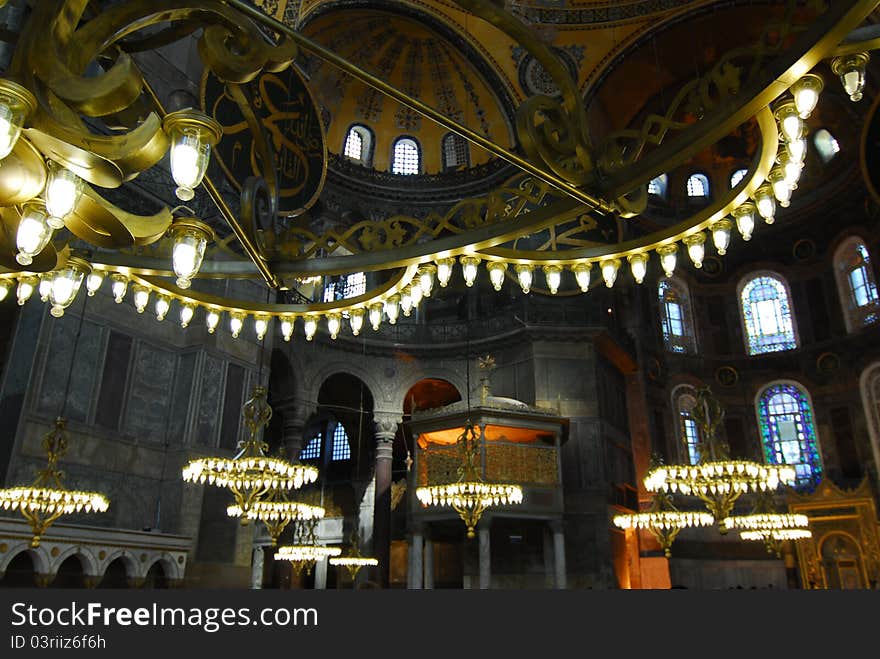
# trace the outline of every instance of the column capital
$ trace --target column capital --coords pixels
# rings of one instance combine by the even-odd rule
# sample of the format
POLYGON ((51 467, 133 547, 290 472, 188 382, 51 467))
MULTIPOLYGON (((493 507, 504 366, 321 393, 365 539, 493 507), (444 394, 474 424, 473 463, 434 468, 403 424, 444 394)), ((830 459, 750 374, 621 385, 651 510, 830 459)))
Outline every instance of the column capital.
POLYGON ((374 411, 373 417, 376 429, 376 436, 378 441, 391 441, 396 434, 398 425, 402 420, 402 415, 400 412, 382 411, 374 411))
POLYGON ((563 533, 565 525, 564 520, 560 519, 552 519, 547 522, 549 527, 553 533, 563 533))

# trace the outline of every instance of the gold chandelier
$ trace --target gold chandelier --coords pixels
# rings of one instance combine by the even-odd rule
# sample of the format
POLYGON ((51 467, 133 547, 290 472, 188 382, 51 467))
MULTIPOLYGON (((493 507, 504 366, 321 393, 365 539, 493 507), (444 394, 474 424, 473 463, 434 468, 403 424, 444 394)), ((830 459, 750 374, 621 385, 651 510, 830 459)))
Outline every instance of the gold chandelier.
POLYGON ((697 464, 659 465, 649 470, 644 480, 647 491, 699 497, 719 524, 719 533, 726 534, 728 530, 727 522, 736 502, 742 494, 772 492, 781 485, 794 483, 796 475, 794 467, 784 464, 762 464, 751 461, 730 459, 728 448, 717 437, 717 430, 723 419, 723 407, 706 386, 697 391, 696 402, 692 412, 700 430, 699 457, 697 464))
POLYGON ((264 523, 271 540, 272 546, 276 546, 279 537, 290 522, 298 520, 322 519, 325 515, 325 508, 287 499, 285 492, 277 488, 269 492, 265 499, 257 500, 246 513, 237 503, 227 507, 227 515, 234 518, 246 517, 250 520, 258 520, 264 523))
POLYGON ((466 525, 468 539, 475 536, 475 527, 486 509, 493 506, 520 504, 523 500, 522 488, 518 485, 513 484, 486 482, 480 474, 478 466, 479 452, 479 445, 483 436, 482 428, 477 431, 469 418, 457 442, 462 455, 462 463, 458 469, 459 479, 453 483, 429 485, 417 488, 416 495, 423 506, 451 506, 459 515, 466 525))
POLYGON ((356 527, 351 535, 350 544, 351 548, 349 552, 345 555, 336 556, 329 559, 329 564, 338 567, 345 567, 348 571, 353 583, 362 567, 373 567, 379 564, 378 558, 362 556, 360 552, 359 539, 359 535, 356 527))
POLYGON ((66 422, 61 417, 55 420, 54 428, 43 437, 42 444, 48 456, 47 466, 40 471, 32 485, 0 489, 0 506, 5 510, 17 511, 28 521, 33 533, 31 547, 39 547, 42 536, 50 525, 63 515, 79 513, 99 513, 108 511, 109 502, 104 494, 97 492, 70 490, 65 488, 62 482, 63 472, 58 469, 58 460, 66 452, 68 443, 66 429, 66 422))
POLYGON ((294 538, 294 544, 279 547, 274 555, 275 560, 289 561, 295 573, 300 574, 304 570, 308 575, 316 562, 325 558, 338 556, 343 552, 340 547, 327 546, 318 544, 316 530, 318 519, 314 518, 306 520, 297 520, 294 538))
MULTIPOLYGON (((252 398, 243 405, 244 422, 250 436, 239 444, 239 451, 233 458, 209 457, 192 460, 182 470, 183 481, 228 488, 235 498, 234 511, 241 520, 242 525, 246 525, 259 502, 272 491, 297 489, 316 480, 319 471, 314 467, 266 455, 267 444, 258 435, 268 423, 273 412, 267 401, 267 389, 261 385, 255 385, 252 398)), ((261 508, 266 511, 272 510, 270 506, 261 508)))
POLYGON ((650 510, 641 513, 621 514, 614 516, 613 521, 614 525, 622 529, 645 529, 651 532, 658 541, 666 557, 671 557, 671 546, 681 530, 685 528, 708 526, 714 524, 714 517, 710 513, 695 511, 682 511, 673 506, 672 497, 664 493, 660 493, 655 496, 650 510))
POLYGON ((740 533, 741 539, 749 541, 763 541, 768 552, 780 556, 783 542, 789 540, 800 540, 812 537, 812 533, 809 528, 809 519, 805 514, 785 513, 774 512, 772 497, 766 494, 760 497, 753 511, 749 515, 731 516, 725 520, 727 527, 743 529, 740 533))

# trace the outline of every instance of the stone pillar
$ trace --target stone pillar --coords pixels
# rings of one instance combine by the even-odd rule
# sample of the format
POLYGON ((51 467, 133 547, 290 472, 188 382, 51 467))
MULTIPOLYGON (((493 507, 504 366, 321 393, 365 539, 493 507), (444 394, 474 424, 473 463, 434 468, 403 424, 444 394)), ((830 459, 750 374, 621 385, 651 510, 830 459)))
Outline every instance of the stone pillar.
POLYGON ((479 568, 479 589, 489 589, 491 586, 491 557, 490 534, 490 520, 484 518, 478 525, 478 546, 479 568))
POLYGON ((558 590, 567 588, 566 579, 566 569, 565 542, 563 524, 562 520, 555 520, 550 522, 550 526, 553 536, 555 579, 555 586, 558 590))
POLYGON ((426 536, 424 542, 424 560, 423 564, 424 578, 424 589, 434 589, 434 547, 432 539, 428 536, 426 536))
POLYGON ((410 572, 408 576, 408 589, 421 589, 423 582, 423 536, 421 530, 418 530, 412 534, 410 546, 410 572))
POLYGON ((252 557, 251 584, 251 589, 262 589, 263 585, 265 555, 264 548, 262 546, 253 548, 252 557))
POLYGON ((307 405, 291 400, 277 402, 274 409, 281 414, 282 422, 282 441, 287 452, 288 459, 297 461, 304 442, 303 431, 308 419, 315 410, 314 406, 307 405))
POLYGON ((374 554, 380 563, 375 570, 378 585, 383 588, 387 588, 389 584, 389 572, 391 529, 391 493, 393 442, 398 424, 403 419, 400 414, 393 412, 374 412, 374 419, 376 430, 375 483, 373 538, 374 554))
POLYGON ((314 590, 321 590, 326 589, 327 582, 328 562, 328 558, 323 558, 317 562, 315 567, 314 590))

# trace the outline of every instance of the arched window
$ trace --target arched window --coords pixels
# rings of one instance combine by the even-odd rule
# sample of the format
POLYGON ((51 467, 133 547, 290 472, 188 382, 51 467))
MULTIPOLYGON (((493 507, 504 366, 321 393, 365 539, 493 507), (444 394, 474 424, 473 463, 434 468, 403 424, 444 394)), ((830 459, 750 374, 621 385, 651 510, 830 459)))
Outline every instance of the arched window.
POLYGON ((676 387, 673 393, 674 408, 676 412, 678 436, 687 459, 690 464, 698 464, 700 459, 699 449, 700 437, 699 427, 693 415, 693 409, 696 403, 696 395, 693 387, 686 385, 676 387))
POLYGON ((840 297, 844 312, 847 330, 851 332, 873 323, 880 319, 880 299, 869 253, 863 241, 857 237, 852 237, 843 242, 835 252, 834 259, 835 272, 840 297))
POLYGON ((458 135, 453 133, 447 133, 442 140, 443 169, 447 170, 469 165, 469 152, 468 143, 465 139, 458 135))
POLYGON ((795 322, 791 308, 790 295, 786 282, 775 273, 763 273, 752 276, 740 285, 740 296, 742 319, 748 354, 753 355, 793 349, 798 346, 795 322))
POLYGON ((648 185, 648 194, 657 196, 666 199, 668 179, 667 174, 662 174, 651 180, 648 185))
POLYGON ((324 289, 323 301, 328 302, 355 297, 366 293, 366 276, 364 272, 359 272, 348 275, 328 278, 325 282, 324 289))
POLYGON ((739 169, 733 172, 730 179, 730 187, 735 188, 744 178, 747 174, 748 170, 744 168, 743 169, 739 169))
POLYGON ((709 196, 709 183, 707 178, 704 174, 696 173, 690 176, 687 181, 687 196, 693 198, 705 198, 709 196))
POLYGON ((342 424, 338 422, 332 435, 332 445, 331 460, 336 461, 343 460, 347 460, 351 458, 351 450, 348 436, 342 424))
POLYGON ((321 458, 322 438, 322 433, 318 432, 312 437, 301 451, 299 456, 300 460, 317 460, 321 458))
POLYGON ((345 142, 343 152, 345 156, 365 166, 370 164, 371 160, 373 139, 371 131, 363 125, 353 125, 349 130, 345 142))
POLYGON ((394 144, 392 164, 392 173, 405 175, 418 174, 420 171, 420 153, 418 144, 412 138, 399 138, 394 144))
POLYGON ((759 393, 757 399, 758 419, 765 459, 769 464, 788 464, 794 466, 796 473, 796 486, 812 488, 820 481, 822 473, 822 468, 811 403, 807 392, 796 383, 786 382, 769 384, 759 393))
POLYGON ((868 426, 875 466, 875 474, 880 473, 880 361, 865 369, 860 378, 861 391, 864 409, 868 422, 868 426))
POLYGON ((658 288, 661 328, 666 349, 674 353, 691 354, 696 352, 696 342, 688 292, 683 283, 670 278, 662 278, 659 283, 658 288))
POLYGON ((826 129, 823 128, 816 131, 813 138, 814 145, 820 157, 825 164, 835 157, 840 150, 840 146, 836 138, 826 129))

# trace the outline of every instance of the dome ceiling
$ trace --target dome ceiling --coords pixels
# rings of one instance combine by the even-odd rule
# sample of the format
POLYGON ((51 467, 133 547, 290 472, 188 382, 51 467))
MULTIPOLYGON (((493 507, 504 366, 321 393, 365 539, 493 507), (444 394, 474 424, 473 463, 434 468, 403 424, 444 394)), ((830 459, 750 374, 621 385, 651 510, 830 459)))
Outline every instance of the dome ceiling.
MULTIPOLYGON (((436 108, 445 115, 481 133, 493 141, 508 148, 512 146, 511 117, 515 107, 503 91, 503 86, 489 64, 460 41, 415 18, 373 9, 334 10, 314 18, 303 29, 304 34, 408 94, 436 108)), ((401 136, 413 136, 422 149, 423 173, 433 174, 442 171, 441 141, 448 131, 317 58, 306 58, 304 65, 327 126, 328 149, 333 153, 341 154, 349 128, 356 123, 365 126, 373 132, 372 167, 380 172, 389 170, 394 141, 401 136)), ((487 162, 490 154, 471 144, 469 158, 470 166, 487 162)))

